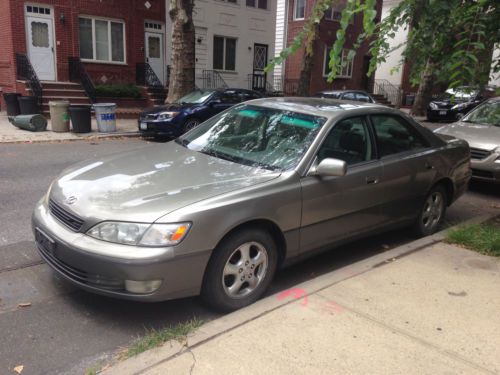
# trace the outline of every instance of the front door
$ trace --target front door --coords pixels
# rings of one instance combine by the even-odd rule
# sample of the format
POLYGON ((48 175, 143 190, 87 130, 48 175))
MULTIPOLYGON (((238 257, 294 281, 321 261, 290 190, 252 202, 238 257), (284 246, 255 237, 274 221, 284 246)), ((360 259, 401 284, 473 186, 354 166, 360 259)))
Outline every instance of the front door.
POLYGON ((27 13, 26 22, 27 20, 27 37, 28 57, 37 75, 40 80, 54 81, 56 79, 55 66, 55 61, 52 18, 30 16, 30 13, 27 13))
POLYGON ((254 55, 253 66, 252 85, 252 89, 258 91, 266 91, 266 82, 267 76, 263 69, 267 66, 268 50, 268 46, 263 44, 254 44, 254 55))
POLYGON ((145 35, 146 57, 146 61, 151 67, 161 82, 165 85, 165 72, 164 59, 163 44, 164 46, 163 38, 163 34, 150 32, 146 32, 145 35))

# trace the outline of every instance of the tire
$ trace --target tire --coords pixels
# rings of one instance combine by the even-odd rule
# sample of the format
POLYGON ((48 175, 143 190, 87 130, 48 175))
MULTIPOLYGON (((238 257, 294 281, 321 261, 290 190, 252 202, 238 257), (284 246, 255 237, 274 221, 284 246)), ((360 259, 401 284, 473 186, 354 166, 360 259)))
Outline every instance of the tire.
POLYGON ((201 121, 195 118, 188 118, 184 123, 183 127, 183 131, 184 133, 189 131, 193 129, 198 126, 201 122, 201 121))
POLYGON ((275 242, 270 234, 257 228, 249 228, 235 232, 224 239, 215 249, 210 260, 205 273, 201 293, 202 300, 211 307, 222 312, 230 312, 251 304, 259 299, 268 288, 276 272, 278 256, 275 242), (244 254, 249 254, 246 258, 244 254))
POLYGON ((413 228, 416 235, 420 237, 431 235, 437 231, 443 222, 446 210, 447 194, 443 185, 437 185, 431 189, 431 190, 426 197, 413 228))

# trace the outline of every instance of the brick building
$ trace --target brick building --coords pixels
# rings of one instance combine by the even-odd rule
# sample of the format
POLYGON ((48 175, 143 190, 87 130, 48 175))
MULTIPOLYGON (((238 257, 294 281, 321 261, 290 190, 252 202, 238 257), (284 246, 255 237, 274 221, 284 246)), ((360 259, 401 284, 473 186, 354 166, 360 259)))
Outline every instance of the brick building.
POLYGON ((36 2, 20 0, 0 0, 0 34, 2 38, 0 52, 0 89, 4 92, 17 92, 25 94, 26 87, 16 68, 16 55, 26 56, 45 89, 54 83, 67 83, 70 79, 70 58, 80 58, 86 71, 94 83, 135 83, 137 66, 147 60, 161 81, 165 83, 165 0, 40 0, 36 2))
MULTIPOLYGON (((341 11, 345 6, 346 0, 341 0, 331 9, 327 11, 324 18, 321 22, 319 36, 314 45, 314 65, 310 87, 311 94, 321 90, 334 89, 361 89, 370 90, 370 80, 366 76, 370 59, 368 55, 368 43, 364 42, 357 51, 355 58, 340 73, 333 83, 328 83, 326 79, 328 68, 328 53, 335 40, 337 31, 340 26, 339 22, 341 11)), ((280 52, 279 46, 290 45, 297 34, 303 27, 306 19, 310 16, 315 0, 278 0, 278 12, 283 12, 285 16, 277 20, 277 38, 282 38, 284 41, 276 40, 276 54, 280 52)), ((298 81, 303 62, 304 50, 300 49, 297 53, 289 57, 281 68, 285 81, 291 84, 298 81)), ((348 52, 353 46, 359 34, 362 30, 362 14, 357 14, 347 30, 345 47, 343 56, 347 57, 348 52)), ((381 18, 382 0, 377 0, 377 19, 381 18)))

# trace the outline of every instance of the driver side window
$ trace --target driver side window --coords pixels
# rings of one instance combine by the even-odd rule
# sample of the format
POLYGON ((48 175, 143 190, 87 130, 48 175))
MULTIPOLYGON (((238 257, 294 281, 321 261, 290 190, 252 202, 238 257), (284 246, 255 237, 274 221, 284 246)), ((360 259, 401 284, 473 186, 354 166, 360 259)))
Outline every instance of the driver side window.
POLYGON ((363 117, 356 117, 343 120, 336 124, 330 132, 323 143, 318 152, 318 163, 327 158, 333 158, 345 161, 348 165, 352 165, 363 162, 368 161, 373 159, 373 150, 367 123, 363 117))

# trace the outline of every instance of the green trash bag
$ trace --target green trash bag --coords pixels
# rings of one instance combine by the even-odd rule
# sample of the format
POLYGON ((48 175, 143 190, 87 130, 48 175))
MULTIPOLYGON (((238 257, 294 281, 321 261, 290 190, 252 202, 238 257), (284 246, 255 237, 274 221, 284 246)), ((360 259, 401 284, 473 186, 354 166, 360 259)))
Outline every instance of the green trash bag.
POLYGON ((13 117, 9 117, 9 121, 15 126, 21 129, 35 132, 40 131, 45 131, 47 127, 47 121, 44 116, 37 114, 30 115, 20 115, 13 117))

